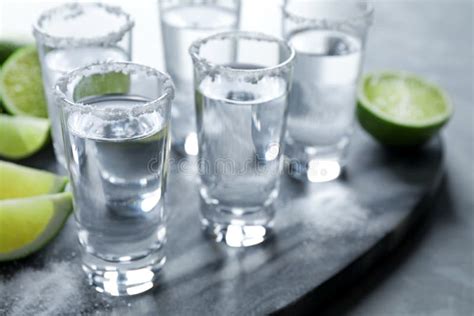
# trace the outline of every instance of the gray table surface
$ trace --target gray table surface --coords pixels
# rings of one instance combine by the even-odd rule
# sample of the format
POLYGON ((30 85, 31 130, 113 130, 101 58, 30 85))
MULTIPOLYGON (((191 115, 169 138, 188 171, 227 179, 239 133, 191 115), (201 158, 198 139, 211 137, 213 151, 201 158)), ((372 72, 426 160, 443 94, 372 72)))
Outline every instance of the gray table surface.
MULTIPOLYGON (((199 226, 199 205, 196 169, 189 159, 171 163, 167 194, 167 243, 165 249, 167 261, 156 287, 148 292, 137 296, 116 298, 97 293, 89 286, 81 270, 74 222, 72 217, 56 239, 39 252, 24 259, 0 265, 0 315, 124 315, 259 315, 278 311, 288 315, 319 311, 327 305, 328 298, 339 295, 340 291, 375 263, 381 254, 389 253, 406 234, 406 229, 427 212, 427 197, 432 196, 439 183, 443 168, 443 147, 438 137, 419 150, 410 152, 390 151, 380 146, 358 129, 354 135, 345 173, 339 180, 324 184, 304 185, 283 174, 279 197, 275 203, 276 216, 273 236, 262 245, 243 249, 230 248, 205 239, 199 226)), ((21 163, 54 170, 56 165, 51 147, 21 163)))
POLYGON ((391 68, 413 71, 438 83, 448 92, 456 108, 455 114, 444 133, 446 160, 446 173, 443 185, 434 203, 433 215, 419 233, 406 241, 403 246, 378 265, 362 280, 335 299, 324 314, 333 315, 474 315, 474 215, 474 169, 473 165, 474 149, 473 44, 473 1, 381 1, 376 4, 376 21, 371 33, 367 49, 366 70, 391 68))

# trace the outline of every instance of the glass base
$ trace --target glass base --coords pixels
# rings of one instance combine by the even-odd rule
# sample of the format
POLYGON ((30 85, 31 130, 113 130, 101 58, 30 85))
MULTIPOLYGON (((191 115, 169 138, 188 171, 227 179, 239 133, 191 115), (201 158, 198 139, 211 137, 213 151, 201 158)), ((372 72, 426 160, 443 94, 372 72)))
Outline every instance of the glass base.
POLYGON ((197 156, 198 154, 198 145, 197 134, 193 132, 184 137, 172 137, 172 148, 181 155, 184 156, 197 156))
POLYGON ((337 179, 342 174, 344 166, 335 160, 320 160, 314 159, 307 163, 291 160, 288 163, 288 174, 292 177, 299 180, 304 181, 314 182, 314 183, 331 181, 337 179))
POLYGON ((103 260, 87 253, 82 254, 82 267, 88 278, 89 284, 93 286, 98 292, 105 293, 114 296, 127 296, 139 294, 149 290, 155 285, 166 260, 162 250, 160 250, 143 258, 136 260, 124 262, 112 262, 103 260))
POLYGON ((285 149, 286 162, 288 173, 290 176, 299 180, 311 182, 327 182, 339 178, 342 173, 346 163, 347 150, 349 145, 349 137, 343 139, 335 145, 325 146, 307 146, 292 142, 287 142, 285 149))
POLYGON ((212 222, 203 218, 201 220, 202 228, 206 235, 218 242, 223 242, 230 247, 246 247, 258 245, 265 241, 272 233, 271 225, 249 225, 227 224, 212 222))
POLYGON ((249 208, 233 207, 225 207, 221 205, 208 204, 201 198, 201 222, 204 233, 217 242, 222 242, 231 247, 247 247, 257 245, 265 241, 271 235, 275 210, 272 204, 266 206, 249 208))

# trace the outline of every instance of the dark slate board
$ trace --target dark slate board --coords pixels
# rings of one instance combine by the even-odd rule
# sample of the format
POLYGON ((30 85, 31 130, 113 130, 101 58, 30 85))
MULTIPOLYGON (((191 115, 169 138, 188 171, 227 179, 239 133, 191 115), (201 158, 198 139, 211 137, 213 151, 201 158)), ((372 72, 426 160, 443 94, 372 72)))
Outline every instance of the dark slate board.
MULTIPOLYGON (((373 264, 379 256, 392 249, 406 234, 417 218, 429 209, 424 205, 430 193, 434 193, 442 174, 442 148, 440 139, 435 139, 420 150, 408 152, 388 150, 375 143, 361 131, 357 131, 350 152, 349 165, 342 179, 330 183, 305 185, 282 175, 282 189, 278 201, 274 237, 260 246, 236 250, 208 240, 201 233, 198 219, 199 207, 197 177, 192 171, 192 162, 187 161, 190 172, 177 175, 174 162, 169 184, 168 199, 169 228, 167 250, 168 259, 158 287, 144 294, 129 298, 104 296, 89 287, 79 265, 80 259, 74 233, 74 224, 71 218, 57 239, 44 250, 24 260, 0 265, 0 315, 112 314, 117 315, 240 315, 276 312, 292 314, 315 308, 327 297, 341 290, 373 264)), ((22 163, 52 170, 56 169, 51 148, 22 163)))

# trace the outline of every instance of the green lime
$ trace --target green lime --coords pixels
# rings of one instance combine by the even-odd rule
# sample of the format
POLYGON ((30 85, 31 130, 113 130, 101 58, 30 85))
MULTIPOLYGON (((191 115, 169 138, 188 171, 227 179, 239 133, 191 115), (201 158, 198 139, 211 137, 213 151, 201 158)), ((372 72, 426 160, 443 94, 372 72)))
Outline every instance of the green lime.
POLYGON ((0 200, 28 197, 39 195, 57 193, 63 191, 67 181, 67 177, 59 176, 49 172, 22 166, 8 162, 0 161, 0 183, 0 200))
POLYGON ((441 127, 447 123, 453 112, 453 108, 448 98, 440 88, 415 75, 403 72, 380 72, 365 75, 359 86, 358 95, 357 116, 362 127, 377 140, 386 145, 399 146, 414 146, 422 144, 432 137, 441 127))
POLYGON ((129 92, 130 82, 129 75, 119 72, 109 72, 111 73, 99 74, 95 74, 81 79, 75 88, 73 94, 73 98, 75 102, 80 101, 85 98, 94 96, 112 94, 125 94, 129 92))
POLYGON ((45 97, 42 83, 40 66, 36 49, 32 46, 26 46, 21 48, 11 55, 4 64, 0 73, 0 92, 5 109, 10 113, 16 115, 21 115, 41 117, 47 117, 47 110, 45 97))
MULTIPOLYGON (((1 42, 0 40, 0 66, 4 63, 9 56, 16 50, 21 47, 21 44, 16 43, 11 41, 6 41, 2 40, 1 42)), ((0 112, 2 112, 1 101, 1 94, 0 97, 0 112)))
POLYGON ((5 200, 0 200, 0 261, 4 261, 16 259, 24 257, 40 249, 56 236, 63 226, 73 209, 71 192, 25 198, 5 200))
POLYGON ((155 134, 152 135, 147 137, 136 140, 137 143, 146 143, 157 142, 161 140, 165 137, 168 137, 168 126, 165 126, 165 127, 155 134))
POLYGON ((46 119, 22 116, 11 116, 3 114, 0 114, 0 155, 10 159, 19 159, 27 157, 35 153, 41 149, 49 139, 49 121, 46 119))
POLYGON ((203 107, 203 103, 204 103, 203 99, 203 95, 197 90, 195 90, 195 96, 194 94, 195 104, 195 108, 196 114, 199 118, 201 116, 204 110, 203 107))
POLYGON ((0 43, 0 65, 2 65, 12 53, 21 47, 22 45, 18 43, 16 43, 12 41, 7 41, 1 40, 0 43))

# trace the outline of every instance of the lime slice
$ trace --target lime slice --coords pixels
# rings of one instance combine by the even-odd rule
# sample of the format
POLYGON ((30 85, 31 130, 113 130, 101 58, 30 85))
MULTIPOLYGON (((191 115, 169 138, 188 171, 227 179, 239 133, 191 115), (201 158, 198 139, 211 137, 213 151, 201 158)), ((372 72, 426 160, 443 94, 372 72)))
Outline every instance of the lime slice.
POLYGON ((0 114, 0 155, 10 159, 20 159, 32 155, 42 148, 49 138, 49 121, 45 119, 30 117, 16 117, 0 114))
POLYGON ((0 183, 0 200, 18 198, 28 197, 45 194, 57 193, 63 191, 68 179, 62 176, 58 176, 52 173, 45 171, 22 166, 12 163, 0 161, 0 183))
POLYGON ((21 44, 10 41, 0 41, 0 65, 2 65, 13 52, 22 46, 21 44))
POLYGON ((73 97, 74 101, 79 101, 85 98, 93 96, 112 94, 125 94, 129 91, 130 81, 129 75, 119 72, 109 72, 111 73, 99 74, 95 74, 89 77, 85 77, 79 82, 75 88, 73 93, 73 97))
POLYGON ((2 97, 3 104, 5 108, 9 113, 17 115, 24 115, 40 117, 47 117, 47 111, 41 76, 41 71, 36 49, 32 46, 25 46, 11 55, 4 64, 0 73, 0 93, 2 97))
POLYGON ((414 146, 422 144, 432 137, 442 126, 446 124, 453 112, 452 106, 448 98, 440 88, 415 75, 403 72, 381 72, 366 75, 361 82, 358 92, 357 116, 362 127, 377 140, 386 145, 401 146, 414 146))
POLYGON ((61 229, 72 210, 72 196, 69 192, 57 194, 18 199, 4 200, 0 200, 0 261, 12 260, 24 257, 40 249, 56 236, 61 229))

